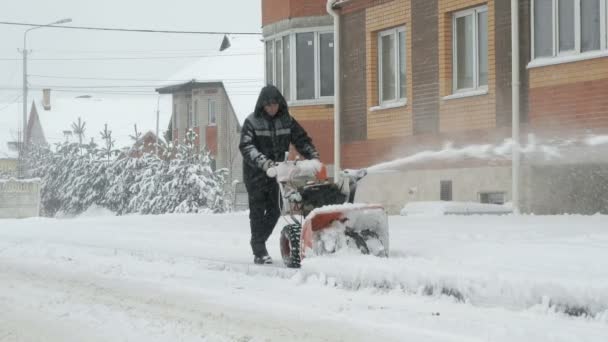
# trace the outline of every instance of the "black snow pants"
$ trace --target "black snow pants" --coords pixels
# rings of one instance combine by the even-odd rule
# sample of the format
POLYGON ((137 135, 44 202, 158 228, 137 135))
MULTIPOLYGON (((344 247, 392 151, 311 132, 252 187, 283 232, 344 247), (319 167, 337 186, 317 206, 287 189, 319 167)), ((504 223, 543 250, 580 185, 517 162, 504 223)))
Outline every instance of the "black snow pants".
POLYGON ((280 217, 280 208, 279 187, 276 182, 270 182, 266 186, 256 189, 251 189, 248 196, 250 213, 249 213, 251 232, 251 245, 254 256, 262 256, 268 254, 266 247, 266 242, 272 233, 280 217))

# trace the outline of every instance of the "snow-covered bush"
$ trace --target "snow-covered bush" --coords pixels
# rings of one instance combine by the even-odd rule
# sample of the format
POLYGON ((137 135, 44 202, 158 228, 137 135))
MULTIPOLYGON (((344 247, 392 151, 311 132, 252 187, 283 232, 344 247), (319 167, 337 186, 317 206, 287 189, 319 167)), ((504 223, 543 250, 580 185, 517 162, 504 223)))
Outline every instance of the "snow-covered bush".
POLYGON ((217 213, 229 211, 229 194, 224 192, 226 170, 212 170, 210 154, 205 151, 197 152, 190 146, 183 145, 171 148, 162 158, 152 153, 145 153, 139 158, 131 157, 111 150, 111 146, 105 146, 99 150, 96 145, 65 144, 58 144, 54 150, 44 147, 31 148, 28 159, 32 176, 42 178, 42 209, 45 216, 54 216, 59 212, 69 215, 77 215, 87 210, 90 206, 95 205, 106 208, 120 215, 132 213, 149 214, 213 212, 217 213))

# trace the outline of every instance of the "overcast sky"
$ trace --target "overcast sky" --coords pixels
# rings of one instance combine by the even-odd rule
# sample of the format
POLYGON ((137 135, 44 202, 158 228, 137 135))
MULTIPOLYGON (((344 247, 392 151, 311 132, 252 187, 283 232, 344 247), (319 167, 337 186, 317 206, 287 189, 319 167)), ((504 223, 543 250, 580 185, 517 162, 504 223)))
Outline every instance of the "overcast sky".
MULTIPOLYGON (((29 83, 32 87, 55 86, 54 96, 75 96, 92 92, 86 89, 70 89, 75 92, 59 92, 59 87, 120 86, 122 88, 105 88, 106 91, 128 92, 133 90, 130 85, 149 85, 152 92, 156 81, 166 79, 183 67, 197 59, 176 58, 168 59, 87 60, 57 60, 53 61, 35 60, 46 58, 79 58, 192 56, 216 53, 222 36, 111 32, 41 28, 27 34, 27 47, 31 52, 28 65, 29 83), (133 81, 111 80, 95 80, 94 78, 125 78, 133 81)), ((261 32, 261 9, 260 0, 176 0, 169 1, 152 0, 22 0, 16 1, 0 0, 0 21, 42 24, 70 17, 74 22, 65 25, 199 31, 261 32)), ((22 55, 17 51, 23 47, 23 33, 29 27, 0 25, 0 103, 11 102, 21 94, 22 78, 22 55)), ((32 90, 29 97, 31 102, 32 95, 39 97, 40 90, 32 90)))

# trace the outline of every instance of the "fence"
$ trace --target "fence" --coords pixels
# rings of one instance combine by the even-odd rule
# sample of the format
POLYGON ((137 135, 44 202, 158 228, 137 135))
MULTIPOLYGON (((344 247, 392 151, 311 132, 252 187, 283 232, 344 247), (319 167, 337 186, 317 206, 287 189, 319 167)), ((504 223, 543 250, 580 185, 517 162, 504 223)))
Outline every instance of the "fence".
POLYGON ((12 178, 7 180, 0 180, 0 218, 22 218, 35 217, 39 216, 40 210, 40 179, 18 180, 12 178))

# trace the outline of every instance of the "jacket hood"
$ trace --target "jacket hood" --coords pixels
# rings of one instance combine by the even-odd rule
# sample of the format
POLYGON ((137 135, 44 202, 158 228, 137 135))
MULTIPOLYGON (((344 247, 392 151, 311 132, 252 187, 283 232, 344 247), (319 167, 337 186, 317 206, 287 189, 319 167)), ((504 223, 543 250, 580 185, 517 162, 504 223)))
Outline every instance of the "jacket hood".
POLYGON ((268 85, 263 87, 258 98, 254 112, 256 116, 264 114, 264 105, 271 102, 275 102, 279 104, 278 116, 288 112, 288 106, 286 100, 280 92, 274 85, 268 85))

